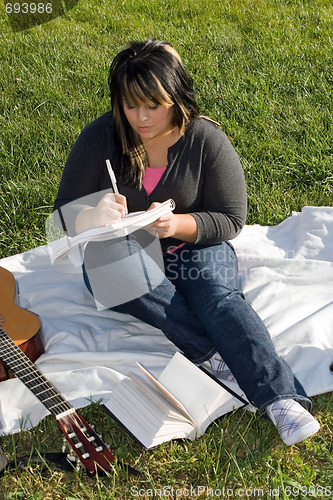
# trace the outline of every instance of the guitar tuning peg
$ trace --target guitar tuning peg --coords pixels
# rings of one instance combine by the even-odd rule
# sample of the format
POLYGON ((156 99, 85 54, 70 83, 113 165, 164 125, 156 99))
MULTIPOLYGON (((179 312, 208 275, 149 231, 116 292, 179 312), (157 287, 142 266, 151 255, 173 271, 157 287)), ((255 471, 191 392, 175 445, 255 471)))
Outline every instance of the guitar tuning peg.
POLYGON ((75 453, 73 449, 70 449, 69 454, 70 457, 72 457, 71 459, 75 460, 77 459, 77 455, 75 453))
POLYGON ((67 448, 67 441, 63 435, 62 442, 62 453, 66 453, 65 452, 67 448))

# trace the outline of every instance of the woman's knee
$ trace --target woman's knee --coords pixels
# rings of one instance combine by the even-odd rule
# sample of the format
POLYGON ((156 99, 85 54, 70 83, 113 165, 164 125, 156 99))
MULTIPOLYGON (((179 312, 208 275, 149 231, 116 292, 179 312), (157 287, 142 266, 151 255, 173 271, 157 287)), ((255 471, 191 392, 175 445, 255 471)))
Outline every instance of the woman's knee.
POLYGON ((219 245, 204 247, 198 247, 187 245, 178 252, 167 258, 165 269, 167 277, 176 284, 177 287, 184 287, 186 288, 195 286, 197 289, 215 286, 225 288, 231 291, 238 289, 240 284, 236 255, 232 247, 225 242, 219 245))

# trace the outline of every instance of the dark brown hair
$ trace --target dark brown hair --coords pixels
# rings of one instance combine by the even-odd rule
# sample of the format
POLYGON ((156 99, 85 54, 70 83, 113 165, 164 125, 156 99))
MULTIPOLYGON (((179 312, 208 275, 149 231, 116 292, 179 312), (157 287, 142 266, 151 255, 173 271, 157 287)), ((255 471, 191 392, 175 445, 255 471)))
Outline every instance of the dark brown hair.
POLYGON ((145 104, 151 106, 162 105, 173 108, 173 125, 178 126, 182 135, 189 122, 198 116, 199 112, 195 97, 192 78, 185 68, 177 51, 168 42, 152 39, 137 41, 132 42, 116 56, 111 65, 109 76, 109 84, 111 99, 111 106, 122 147, 123 158, 122 169, 122 180, 130 185, 141 187, 143 174, 147 165, 147 156, 140 138, 133 130, 129 124, 123 110, 123 99, 131 105, 140 105, 145 104))

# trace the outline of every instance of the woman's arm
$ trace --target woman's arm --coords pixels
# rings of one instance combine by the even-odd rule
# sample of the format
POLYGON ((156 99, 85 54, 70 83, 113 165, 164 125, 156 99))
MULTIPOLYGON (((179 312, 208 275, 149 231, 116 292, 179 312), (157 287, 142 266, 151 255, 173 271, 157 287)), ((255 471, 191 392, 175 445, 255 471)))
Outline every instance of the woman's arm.
POLYGON ((207 245, 219 243, 223 241, 232 239, 237 236, 245 224, 247 211, 247 197, 244 173, 238 155, 224 132, 215 127, 207 139, 205 147, 205 152, 202 156, 201 175, 200 182, 202 186, 202 195, 199 209, 191 210, 191 214, 196 221, 198 229, 196 243, 207 245))

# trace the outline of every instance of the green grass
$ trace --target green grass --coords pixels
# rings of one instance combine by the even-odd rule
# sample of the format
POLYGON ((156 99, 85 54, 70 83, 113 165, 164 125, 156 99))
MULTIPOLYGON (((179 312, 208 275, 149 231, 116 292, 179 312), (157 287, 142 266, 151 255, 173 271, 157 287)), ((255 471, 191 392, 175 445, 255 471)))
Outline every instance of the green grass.
MULTIPOLYGON (((110 107, 107 83, 108 67, 114 55, 131 39, 141 39, 151 36, 168 40, 178 49, 194 78, 201 111, 220 122, 240 155, 247 180, 249 204, 248 224, 275 224, 306 205, 333 205, 332 127, 332 28, 333 6, 330 0, 123 0, 80 0, 76 7, 51 22, 13 34, 4 7, 0 4, 1 107, 0 118, 0 257, 6 257, 45 243, 44 224, 50 212, 67 154, 81 128, 110 107)), ((152 490, 156 489, 155 498, 178 498, 200 498, 194 495, 186 497, 187 488, 210 487, 210 498, 218 498, 218 489, 229 488, 241 493, 241 489, 252 488, 252 497, 263 498, 288 498, 330 498, 320 487, 332 486, 332 394, 315 398, 314 413, 323 426, 321 432, 309 441, 289 449, 281 443, 269 422, 247 412, 239 412, 213 426, 203 438, 192 443, 168 443, 153 451, 143 451, 95 405, 82 411, 97 426, 120 460, 107 478, 88 478, 84 472, 70 473, 33 467, 8 473, 0 480, 0 497, 11 499, 100 499, 153 498, 152 490), (143 476, 139 478, 128 474, 121 466, 122 461, 140 470, 143 476)), ((1 445, 11 460, 23 454, 61 450, 61 437, 53 418, 49 417, 33 430, 2 438, 1 445)), ((200 497, 207 498, 207 490, 200 497)))

